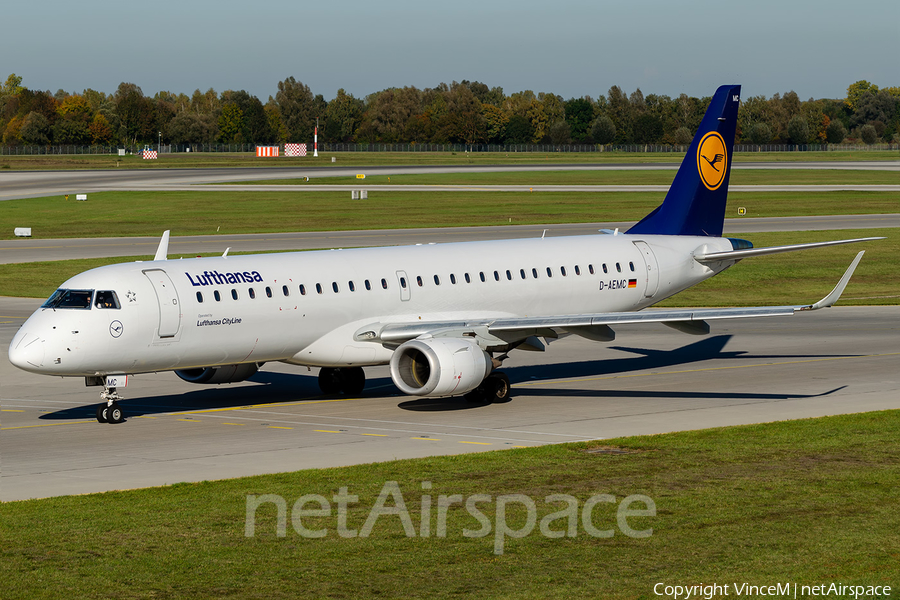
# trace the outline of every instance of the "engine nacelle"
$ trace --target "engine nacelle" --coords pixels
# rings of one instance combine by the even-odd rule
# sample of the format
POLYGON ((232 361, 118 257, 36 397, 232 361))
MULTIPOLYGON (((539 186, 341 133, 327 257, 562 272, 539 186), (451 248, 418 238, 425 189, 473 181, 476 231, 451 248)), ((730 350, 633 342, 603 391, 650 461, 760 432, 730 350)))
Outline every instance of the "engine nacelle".
POLYGON ((403 393, 418 396, 440 397, 465 394, 478 386, 492 370, 492 361, 490 356, 476 344, 466 340, 455 338, 428 338, 408 341, 397 348, 390 361, 391 375, 394 383, 403 393))
POLYGON ((191 383, 202 384, 217 384, 237 382, 243 381, 257 373, 260 365, 257 363, 246 363, 244 364, 229 365, 218 367, 211 367, 176 370, 175 373, 183 380, 191 383))

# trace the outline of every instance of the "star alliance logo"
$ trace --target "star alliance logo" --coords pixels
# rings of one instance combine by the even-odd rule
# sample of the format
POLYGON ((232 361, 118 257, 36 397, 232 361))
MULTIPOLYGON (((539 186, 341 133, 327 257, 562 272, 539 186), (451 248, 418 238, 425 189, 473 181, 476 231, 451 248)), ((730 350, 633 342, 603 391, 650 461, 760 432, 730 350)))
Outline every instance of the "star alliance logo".
POLYGON ((135 302, 136 300, 136 293, 130 290, 126 293, 126 296, 129 302, 135 302))

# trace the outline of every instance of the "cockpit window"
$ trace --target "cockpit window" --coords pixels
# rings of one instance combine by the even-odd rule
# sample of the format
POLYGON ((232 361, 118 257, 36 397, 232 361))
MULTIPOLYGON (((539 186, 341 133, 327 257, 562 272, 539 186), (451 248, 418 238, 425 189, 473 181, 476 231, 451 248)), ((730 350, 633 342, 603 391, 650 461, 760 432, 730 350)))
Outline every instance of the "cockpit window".
POLYGON ((102 309, 119 309, 120 305, 116 293, 113 291, 97 291, 95 299, 95 307, 102 309))
POLYGON ((57 289, 51 296, 42 306, 42 308, 63 309, 85 309, 89 310, 91 307, 91 300, 93 296, 93 290, 79 290, 57 289))

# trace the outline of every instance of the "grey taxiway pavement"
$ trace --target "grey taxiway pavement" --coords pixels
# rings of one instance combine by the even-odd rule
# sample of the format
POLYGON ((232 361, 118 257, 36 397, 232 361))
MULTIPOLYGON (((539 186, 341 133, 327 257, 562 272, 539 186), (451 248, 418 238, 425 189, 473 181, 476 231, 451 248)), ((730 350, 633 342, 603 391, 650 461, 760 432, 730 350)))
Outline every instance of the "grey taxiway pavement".
MULTIPOLYGON (((270 362, 251 381, 221 386, 198 386, 183 382, 170 372, 133 376, 123 391, 126 422, 118 425, 98 424, 93 416, 99 392, 77 380, 32 375, 15 369, 5 358, 0 361, 0 501, 121 489, 404 458, 489 450, 900 407, 900 307, 837 307, 787 318, 739 320, 714 324, 712 335, 697 339, 659 326, 621 326, 615 343, 602 344, 571 337, 553 342, 546 353, 514 353, 504 366, 514 385, 510 402, 474 406, 461 399, 420 399, 397 395, 386 367, 367 368, 368 386, 360 397, 321 397, 314 371, 270 362)), ((270 250, 419 243, 541 235, 543 226, 237 236, 174 237, 170 244, 170 257, 208 251, 270 250)), ((153 255, 156 238, 82 240, 11 240, 0 245, 4 263, 86 256, 153 255)), ((898 227, 898 214, 766 220, 730 219, 725 226, 729 234, 768 230, 898 227)), ((76 191, 112 184, 103 173, 66 172, 58 176, 41 173, 14 193, 56 185, 73 193, 73 177, 85 185, 76 191)), ((0 345, 3 349, 40 300, 0 298, 0 345)), ((548 235, 568 235, 628 224, 550 225, 548 235)), ((10 192, 8 172, 0 175, 0 199, 10 192)), ((232 181, 249 179, 247 173, 235 173, 232 181)), ((174 186, 180 173, 165 172, 174 186)), ((797 168, 794 163, 764 168, 797 168)), ((252 169, 264 179, 274 174, 252 169)))
MULTIPOLYGON (((221 386, 198 386, 183 382, 170 372, 130 377, 122 405, 128 418, 120 425, 99 424, 93 416, 99 393, 76 379, 53 378, 20 372, 3 359, 0 501, 131 488, 414 457, 471 452, 875 410, 900 408, 900 306, 884 307, 841 307, 784 318, 741 320, 715 323, 712 335, 698 339, 658 326, 619 326, 617 340, 606 345, 572 337, 553 342, 546 353, 513 353, 503 368, 513 382, 513 398, 503 404, 471 405, 461 398, 420 399, 398 395, 385 367, 367 368, 368 386, 360 397, 320 396, 314 370, 269 363, 251 381, 221 386)), ((19 324, 40 301, 0 298, 0 343, 5 348, 19 324)))
MULTIPOLYGON (((0 200, 116 190, 169 190, 202 189, 251 191, 257 189, 299 191, 316 189, 337 190, 361 189, 366 186, 311 186, 307 184, 292 186, 226 186, 203 187, 207 185, 279 179, 309 179, 314 182, 317 178, 353 176, 357 174, 385 175, 449 173, 502 172, 520 171, 531 172, 569 170, 675 170, 680 163, 673 163, 513 165, 390 166, 386 167, 261 167, 247 168, 95 170, 37 171, 5 171, 0 174, 0 200)), ((900 160, 894 161, 759 163, 749 162, 734 163, 733 169, 873 170, 882 171, 900 171, 900 160)), ((584 191, 616 191, 620 189, 634 191, 665 191, 669 186, 547 186, 541 189, 584 191)), ((437 191, 451 189, 475 189, 482 190, 527 189, 531 186, 467 186, 458 188, 443 186, 404 186, 398 189, 437 191)), ((835 186, 731 186, 732 191, 750 190, 801 191, 806 189, 824 191, 835 186)), ((900 190, 900 186, 853 186, 837 186, 837 189, 857 189, 900 190)))
MULTIPOLYGON (((567 235, 595 234, 599 229, 626 229, 634 223, 628 222, 507 226, 404 229, 384 230, 212 235, 202 236, 172 236, 169 245, 169 256, 173 258, 193 256, 200 253, 222 252, 229 247, 231 253, 342 248, 425 243, 440 243, 470 240, 485 240, 567 235)), ((159 237, 131 237, 127 238, 18 239, 0 240, 0 264, 122 256, 152 256, 159 242, 159 237)), ((887 228, 900 227, 900 214, 877 214, 771 218, 739 218, 725 219, 725 234, 731 236, 764 231, 788 231, 887 228)))

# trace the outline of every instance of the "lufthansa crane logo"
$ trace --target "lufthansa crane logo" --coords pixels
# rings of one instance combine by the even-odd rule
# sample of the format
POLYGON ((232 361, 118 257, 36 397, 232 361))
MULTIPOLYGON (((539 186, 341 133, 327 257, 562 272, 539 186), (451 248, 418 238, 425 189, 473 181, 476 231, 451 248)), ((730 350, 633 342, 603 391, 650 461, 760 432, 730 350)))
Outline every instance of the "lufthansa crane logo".
POLYGON ((710 190, 716 190, 722 184, 727 169, 728 159, 724 140, 718 132, 713 131, 706 134, 701 140, 698 146, 697 157, 698 170, 704 185, 710 190))
POLYGON ((121 336, 123 332, 123 327, 122 323, 118 320, 114 320, 109 327, 109 331, 112 337, 117 338, 121 336))

